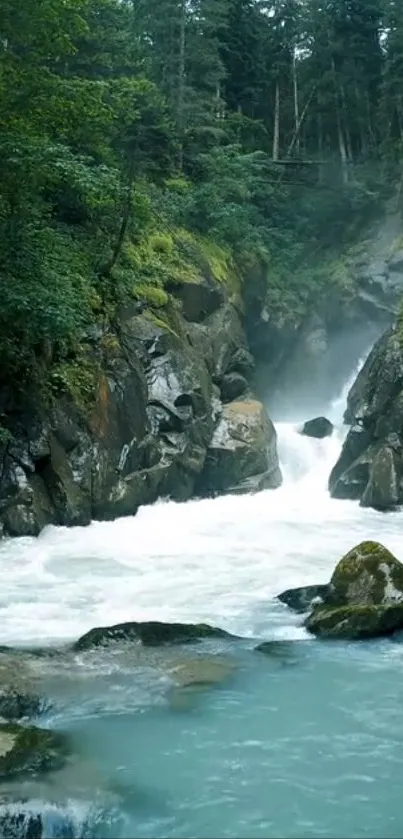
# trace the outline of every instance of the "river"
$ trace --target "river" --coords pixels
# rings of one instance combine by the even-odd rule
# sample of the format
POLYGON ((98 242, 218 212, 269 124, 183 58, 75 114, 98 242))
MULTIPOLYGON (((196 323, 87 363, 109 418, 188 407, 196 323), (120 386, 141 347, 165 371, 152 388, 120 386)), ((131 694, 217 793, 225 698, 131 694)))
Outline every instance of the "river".
MULTIPOLYGON (((301 584, 326 582, 341 555, 362 539, 377 539, 403 559, 402 513, 384 514, 360 508, 356 503, 331 500, 326 484, 343 440, 342 416, 350 383, 324 412, 336 425, 335 436, 319 442, 298 434, 298 419, 276 423, 284 483, 277 491, 176 504, 164 501, 140 510, 135 517, 78 528, 47 528, 38 539, 14 539, 0 546, 0 593, 1 643, 20 645, 58 644, 75 638, 93 626, 132 620, 208 621, 244 637, 242 649, 230 651, 240 662, 233 680, 180 707, 167 703, 161 678, 151 675, 144 663, 136 668, 126 654, 78 656, 61 665, 41 663, 41 678, 54 702, 46 723, 72 732, 82 757, 74 779, 55 782, 53 794, 58 806, 66 806, 74 821, 73 836, 99 836, 213 839, 266 839, 307 837, 402 838, 401 784, 403 779, 403 645, 391 640, 363 644, 321 643, 308 638, 299 618, 274 598, 283 589, 301 584), (292 641, 284 658, 273 660, 251 650, 260 638, 292 641)), ((28 792, 41 802, 52 797, 48 787, 28 792)), ((47 836, 62 837, 51 817, 47 836)))

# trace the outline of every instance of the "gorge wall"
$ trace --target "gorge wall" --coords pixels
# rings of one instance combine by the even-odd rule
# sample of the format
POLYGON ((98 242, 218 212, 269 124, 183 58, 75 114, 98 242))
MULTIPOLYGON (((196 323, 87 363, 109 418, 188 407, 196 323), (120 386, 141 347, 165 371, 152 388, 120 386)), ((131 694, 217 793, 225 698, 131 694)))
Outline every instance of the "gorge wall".
MULTIPOLYGON (((41 379, 22 391, 5 383, 0 388, 0 525, 4 535, 37 535, 46 524, 74 525, 136 513, 139 506, 166 497, 182 501, 192 497, 275 488, 281 484, 275 429, 263 403, 283 413, 297 401, 307 412, 324 399, 327 387, 333 394, 359 355, 395 317, 403 284, 403 253, 399 248, 400 217, 389 213, 365 238, 356 256, 347 255, 350 283, 340 287, 329 282, 328 291, 295 310, 292 324, 269 309, 270 277, 262 271, 240 277, 233 267, 223 275, 215 259, 205 263, 202 276, 183 277, 171 287, 165 304, 158 308, 146 301, 127 303, 111 318, 104 318, 84 336, 78 354, 62 367, 52 364, 45 368, 41 379)), ((363 498, 363 502, 389 506, 403 499, 403 458, 399 414, 402 391, 400 333, 395 329, 379 341, 350 396, 347 419, 353 426, 331 480, 331 492, 338 497, 363 498), (385 369, 388 391, 378 380, 385 369), (392 407, 385 422, 383 403, 392 407)), ((325 260, 322 271, 331 270, 325 260)))
POLYGON ((0 412, 3 418, 2 439, 0 446, 0 521, 5 535, 36 535, 45 524, 84 525, 94 518, 105 519, 134 514, 140 505, 151 503, 163 496, 184 501, 192 496, 278 487, 281 482, 275 431, 262 403, 255 398, 251 385, 254 364, 243 329, 240 297, 208 273, 201 282, 183 282, 158 315, 144 304, 125 305, 116 319, 85 338, 79 361, 75 360, 60 389, 49 371, 41 389, 18 394, 7 386, 0 391, 0 412))

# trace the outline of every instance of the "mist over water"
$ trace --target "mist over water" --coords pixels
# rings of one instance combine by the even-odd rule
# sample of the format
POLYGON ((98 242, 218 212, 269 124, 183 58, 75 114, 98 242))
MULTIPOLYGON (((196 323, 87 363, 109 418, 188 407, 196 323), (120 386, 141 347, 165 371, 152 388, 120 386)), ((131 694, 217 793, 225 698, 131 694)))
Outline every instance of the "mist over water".
MULTIPOLYGON (((135 517, 78 528, 49 528, 37 539, 17 539, 0 544, 0 612, 3 643, 26 645, 53 643, 75 638, 93 626, 131 620, 207 621, 239 634, 245 639, 226 648, 193 649, 186 654, 228 655, 239 666, 229 683, 192 697, 184 705, 172 706, 166 698, 166 683, 149 651, 142 661, 129 649, 37 660, 38 683, 54 705, 46 724, 69 731, 78 753, 72 779, 59 775, 50 788, 29 789, 24 797, 65 806, 73 818, 75 836, 161 839, 165 837, 287 839, 302 837, 397 839, 403 835, 401 800, 403 757, 401 727, 403 646, 392 641, 357 644, 323 644, 308 637, 301 620, 275 598, 282 589, 303 584, 327 582, 339 557, 361 539, 377 538, 403 559, 402 513, 383 514, 328 497, 327 482, 346 432, 342 420, 347 393, 355 374, 354 370, 341 392, 320 411, 336 424, 333 437, 318 441, 299 435, 298 426, 307 416, 296 409, 291 421, 276 423, 284 483, 280 490, 178 504, 166 501, 141 509, 135 517), (252 651, 261 639, 289 640, 292 646, 274 660, 252 651)), ((48 836, 56 839, 55 822, 48 804, 48 836)))
POLYGON ((257 385, 261 398, 267 401, 270 415, 275 422, 289 421, 300 422, 327 411, 332 411, 335 421, 341 421, 349 388, 354 380, 357 369, 357 359, 365 358, 386 326, 379 324, 369 324, 364 327, 355 326, 348 329, 340 330, 331 336, 327 335, 323 348, 317 347, 313 353, 307 352, 302 344, 298 352, 294 351, 290 359, 285 359, 275 377, 275 385, 266 383, 272 381, 269 373, 264 364, 257 369, 257 385))

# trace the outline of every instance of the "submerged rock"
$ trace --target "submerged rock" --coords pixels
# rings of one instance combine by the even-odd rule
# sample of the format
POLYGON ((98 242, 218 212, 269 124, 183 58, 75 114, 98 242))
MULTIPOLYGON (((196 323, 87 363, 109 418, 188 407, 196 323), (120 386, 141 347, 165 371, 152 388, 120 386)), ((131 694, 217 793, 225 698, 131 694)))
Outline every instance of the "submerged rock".
POLYGON ((12 723, 8 724, 0 724, 0 779, 5 780, 13 776, 32 775, 61 768, 65 763, 67 752, 66 739, 59 733, 31 726, 27 727, 12 723))
POLYGON ((278 595, 278 599, 296 612, 306 612, 313 606, 316 601, 322 601, 326 598, 329 588, 329 584, 323 584, 321 585, 310 585, 286 590, 278 595))
POLYGON ((235 661, 214 656, 202 656, 189 659, 169 662, 165 669, 178 687, 183 688, 208 687, 219 684, 229 678, 235 671, 237 666, 235 661))
POLYGON ((312 437, 318 439, 322 439, 332 435, 334 428, 333 424, 325 417, 322 416, 306 421, 303 426, 300 433, 305 436, 312 437))
POLYGON ((305 625, 310 632, 320 636, 347 638, 355 639, 382 636, 403 628, 403 565, 381 544, 369 541, 361 543, 340 560, 332 576, 327 592, 321 605, 316 607, 306 620, 305 625))
POLYGON ((32 681, 32 675, 26 665, 16 656, 0 652, 0 718, 10 721, 34 716, 40 713, 43 708, 43 700, 36 694, 32 681))
POLYGON ((255 647, 255 651, 263 655, 274 663, 282 667, 293 666, 298 663, 298 657, 301 647, 301 642, 282 640, 269 640, 261 643, 255 647))
POLYGON ((233 676, 237 668, 236 660, 226 659, 216 656, 199 656, 195 658, 168 663, 164 669, 174 682, 174 686, 169 692, 168 697, 170 709, 180 711, 188 711, 196 707, 199 699, 203 696, 205 691, 223 684, 233 676))
POLYGON ((276 488, 280 486, 282 479, 278 460, 276 432, 263 404, 255 400, 244 400, 230 403, 224 406, 220 420, 208 449, 205 466, 200 478, 198 488, 201 495, 238 491, 248 492, 253 484, 253 480, 257 478, 259 488, 276 488))
POLYGON ((185 644, 197 642, 209 638, 232 638, 230 634, 219 628, 205 624, 168 623, 160 622, 127 622, 113 626, 94 628, 80 638, 74 645, 73 650, 79 651, 101 646, 106 646, 111 643, 131 641, 140 642, 145 646, 157 646, 169 644, 185 644))

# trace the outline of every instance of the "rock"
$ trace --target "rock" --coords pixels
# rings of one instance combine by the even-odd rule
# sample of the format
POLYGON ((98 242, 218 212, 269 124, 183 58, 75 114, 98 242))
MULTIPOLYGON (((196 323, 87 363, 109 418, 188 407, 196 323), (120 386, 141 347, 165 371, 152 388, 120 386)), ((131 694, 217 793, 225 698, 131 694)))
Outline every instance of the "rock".
POLYGON ((26 665, 15 656, 0 653, 0 717, 8 721, 19 720, 26 717, 37 716, 43 709, 43 701, 35 692, 30 673, 26 665))
POLYGON ((329 478, 329 488, 332 498, 356 500, 360 500, 368 483, 373 452, 372 446, 368 445, 369 437, 365 430, 356 425, 347 436, 339 460, 335 465, 329 478))
POLYGON ((171 677, 177 686, 181 688, 198 687, 207 687, 221 683, 230 677, 236 671, 236 664, 233 660, 222 659, 216 656, 202 656, 191 659, 169 662, 166 671, 171 677))
POLYGON ((132 641, 139 642, 146 646, 158 646, 168 644, 185 644, 197 642, 209 638, 232 638, 230 634, 219 628, 205 624, 166 623, 160 622, 129 622, 113 626, 94 628, 80 638, 72 647, 76 651, 81 651, 107 645, 111 643, 132 641))
POLYGON ((360 638, 382 636, 403 628, 403 565, 381 544, 374 542, 363 542, 341 559, 334 571, 323 603, 315 608, 305 623, 308 630, 316 635, 356 639, 360 638))
POLYGON ((233 402, 225 405, 208 450, 205 466, 198 483, 197 488, 201 495, 211 495, 217 493, 229 492, 247 480, 256 476, 267 475, 266 486, 274 489, 281 485, 281 475, 278 458, 276 431, 262 403, 252 400, 240 402, 233 402))
POLYGON ((381 446, 373 457, 368 480, 361 498, 361 505, 365 507, 371 507, 381 510, 389 510, 395 508, 399 502, 399 480, 398 476, 399 468, 398 459, 396 453, 389 446, 381 446))
POLYGON ((189 711, 195 707, 195 703, 206 690, 226 682, 236 671, 236 664, 233 660, 221 659, 215 656, 199 657, 192 659, 169 663, 166 671, 175 683, 168 696, 170 708, 179 711, 189 711))
POLYGON ((245 346, 241 346, 235 350, 227 365, 227 374, 232 373, 237 373, 244 377, 248 381, 250 380, 255 368, 255 362, 253 357, 249 351, 247 350, 245 346))
POLYGON ((229 487, 225 490, 226 494, 232 495, 253 494, 260 492, 266 489, 273 489, 273 473, 269 471, 257 475, 253 475, 239 482, 235 485, 229 487))
POLYGON ((291 641, 272 640, 260 643, 259 645, 255 647, 255 651, 260 653, 282 665, 293 665, 297 663, 296 653, 297 651, 297 646, 295 642, 291 641))
POLYGON ((59 769, 64 765, 66 759, 67 751, 65 738, 61 734, 51 731, 38 728, 33 726, 25 727, 15 723, 0 724, 0 779, 7 779, 15 776, 26 775, 35 775, 42 772, 59 769))
POLYGON ((295 611, 301 613, 307 612, 317 602, 324 601, 328 593, 329 587, 328 583, 321 585, 312 585, 286 590, 278 595, 278 599, 295 611))
POLYGON ((220 383, 221 399, 222 397, 223 402, 231 402, 244 394, 248 389, 248 383, 242 375, 236 372, 231 372, 224 375, 220 383))
POLYGON ((322 439, 332 435, 334 426, 326 417, 317 417, 313 419, 305 422, 300 433, 303 435, 318 439, 322 439))
POLYGON ((398 560, 383 546, 376 542, 367 541, 360 544, 349 552, 339 561, 331 578, 328 593, 325 599, 326 605, 342 606, 365 605, 388 605, 403 601, 403 564, 398 560))
POLYGON ((378 340, 358 376, 349 394, 345 419, 351 426, 338 461, 332 471, 329 481, 329 487, 332 497, 359 499, 363 505, 383 510, 392 509, 403 502, 403 438, 401 420, 403 409, 403 336, 397 326, 387 332, 378 340))
POLYGON ((182 309, 184 317, 189 321, 196 322, 200 322, 217 310, 224 303, 224 295, 222 286, 217 282, 212 279, 208 278, 203 282, 185 281, 175 286, 175 294, 182 303, 182 309))
POLYGON ((317 609, 306 619, 305 626, 310 632, 320 637, 338 638, 352 640, 369 639, 391 634, 403 628, 403 602, 395 605, 381 606, 363 606, 359 605, 334 608, 317 609))

